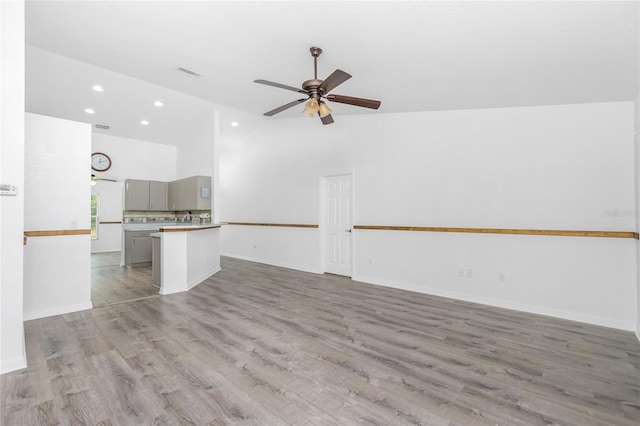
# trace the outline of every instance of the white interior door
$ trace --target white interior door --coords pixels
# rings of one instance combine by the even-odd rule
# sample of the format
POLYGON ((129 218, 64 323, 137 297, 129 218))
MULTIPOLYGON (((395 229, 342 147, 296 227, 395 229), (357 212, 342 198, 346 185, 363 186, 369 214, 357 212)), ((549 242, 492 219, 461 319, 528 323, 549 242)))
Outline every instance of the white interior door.
POLYGON ((352 175, 342 175, 326 178, 326 239, 326 259, 325 272, 347 276, 352 276, 352 227, 353 223, 352 204, 352 175))

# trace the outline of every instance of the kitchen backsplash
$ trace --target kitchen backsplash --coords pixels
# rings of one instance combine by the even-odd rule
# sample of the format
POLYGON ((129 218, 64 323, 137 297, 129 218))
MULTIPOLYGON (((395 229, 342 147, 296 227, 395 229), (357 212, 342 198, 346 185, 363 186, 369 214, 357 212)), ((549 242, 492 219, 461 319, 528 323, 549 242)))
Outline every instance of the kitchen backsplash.
POLYGON ((188 213, 200 223, 211 223, 211 210, 194 210, 189 212, 185 211, 158 212, 158 211, 151 212, 145 211, 123 211, 123 223, 127 224, 148 223, 163 223, 182 222, 185 217, 188 213))

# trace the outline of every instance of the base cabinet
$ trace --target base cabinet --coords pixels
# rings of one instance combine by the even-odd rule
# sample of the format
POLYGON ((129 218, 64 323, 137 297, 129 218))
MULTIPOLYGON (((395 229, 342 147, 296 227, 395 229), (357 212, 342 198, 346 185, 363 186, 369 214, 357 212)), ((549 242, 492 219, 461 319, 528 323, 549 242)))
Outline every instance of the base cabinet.
POLYGON ((152 238, 150 235, 152 231, 125 231, 125 265, 130 266, 142 266, 151 264, 152 260, 152 238))
POLYGON ((152 238, 152 282, 154 286, 160 288, 162 283, 161 276, 161 238, 155 234, 152 238))

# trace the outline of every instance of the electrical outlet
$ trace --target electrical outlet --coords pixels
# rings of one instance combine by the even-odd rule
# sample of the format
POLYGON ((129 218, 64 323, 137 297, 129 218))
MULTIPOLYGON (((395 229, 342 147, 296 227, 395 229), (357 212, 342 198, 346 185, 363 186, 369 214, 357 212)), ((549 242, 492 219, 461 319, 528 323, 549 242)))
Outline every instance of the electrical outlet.
POLYGON ((473 278, 473 270, 471 269, 467 269, 466 272, 466 277, 469 278, 473 278))
POLYGON ((506 274, 503 272, 502 271, 499 275, 499 282, 506 282, 506 274))
POLYGON ((458 271, 458 277, 460 278, 464 278, 465 276, 465 272, 463 268, 459 268, 458 271))

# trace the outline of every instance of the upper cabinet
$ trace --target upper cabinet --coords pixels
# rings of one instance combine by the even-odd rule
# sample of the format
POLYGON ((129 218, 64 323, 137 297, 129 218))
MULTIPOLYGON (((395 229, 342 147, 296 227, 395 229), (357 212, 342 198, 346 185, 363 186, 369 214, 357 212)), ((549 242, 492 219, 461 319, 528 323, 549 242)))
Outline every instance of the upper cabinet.
POLYGON ((173 211, 211 210, 211 177, 207 176, 193 176, 168 183, 168 210, 173 211))
POLYGON ((148 211, 150 206, 149 201, 149 190, 150 186, 148 180, 141 180, 127 179, 125 182, 125 210, 142 211, 148 211))
POLYGON ((125 210, 134 211, 168 211, 168 184, 165 182, 129 179, 125 181, 125 210))
POLYGON ((153 181, 149 181, 149 210, 154 211, 168 211, 168 182, 153 181))
POLYGON ((125 181, 125 210, 132 211, 182 211, 211 210, 211 176, 194 176, 166 183, 168 182, 129 179, 125 181))
POLYGON ((177 180, 168 183, 168 211, 174 211, 183 210, 179 207, 185 205, 184 197, 183 184, 183 180, 177 180))

